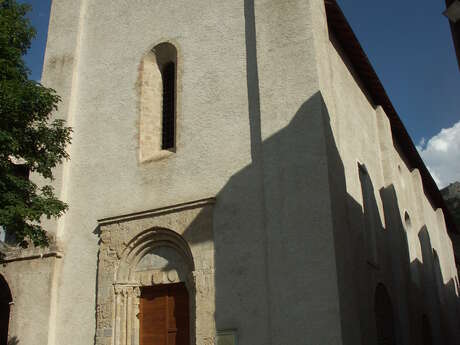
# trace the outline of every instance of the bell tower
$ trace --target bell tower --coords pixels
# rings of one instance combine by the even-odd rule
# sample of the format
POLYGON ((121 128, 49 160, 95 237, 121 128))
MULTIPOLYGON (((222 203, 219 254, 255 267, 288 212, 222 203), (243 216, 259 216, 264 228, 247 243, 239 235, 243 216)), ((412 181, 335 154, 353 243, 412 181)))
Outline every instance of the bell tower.
MULTIPOLYGON (((179 295, 188 297, 190 312, 190 335, 193 344, 213 344, 229 329, 237 335, 239 344, 304 344, 307 335, 311 343, 339 343, 340 327, 330 204, 326 137, 327 114, 320 91, 318 60, 321 55, 317 48, 327 35, 323 0, 53 0, 43 76, 43 83, 56 89, 62 100, 56 116, 64 118, 74 131, 70 152, 71 160, 59 168, 55 185, 61 199, 70 205, 69 212, 56 224, 49 224, 64 252, 55 267, 52 285, 49 345, 110 344, 139 345, 138 328, 134 327, 138 296, 134 291, 155 291, 145 297, 144 306, 158 305, 146 301, 159 292, 153 288, 157 285, 188 282, 179 295), (115 273, 136 240, 148 233, 157 234, 160 228, 176 235, 189 247, 195 268, 181 280, 177 280, 168 265, 121 278, 115 273), (320 322, 299 322, 312 312, 320 322), (318 262, 306 271, 298 262, 318 262), (326 335, 319 323, 329 328, 326 335), (313 296, 321 295, 321 305, 313 296)), ((143 243, 132 257, 143 262, 164 239, 143 243)), ((165 289, 158 308, 170 305, 165 289)), ((125 264, 138 267, 134 259, 125 264)), ((165 320, 172 320, 173 315, 165 314, 165 320)))

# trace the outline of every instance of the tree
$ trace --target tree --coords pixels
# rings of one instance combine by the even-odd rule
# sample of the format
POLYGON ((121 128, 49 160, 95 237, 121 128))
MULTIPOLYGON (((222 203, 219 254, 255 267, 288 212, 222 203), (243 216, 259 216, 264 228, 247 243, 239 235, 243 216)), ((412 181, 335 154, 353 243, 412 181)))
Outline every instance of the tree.
POLYGON ((49 245, 49 237, 40 222, 42 216, 58 218, 67 210, 68 206, 56 198, 51 185, 39 186, 29 179, 29 173, 40 175, 49 183, 53 178, 53 168, 69 157, 66 148, 71 139, 71 128, 65 126, 65 121, 57 119, 52 120, 51 114, 57 110, 57 105, 60 99, 54 90, 43 86, 38 82, 29 79, 29 72, 22 57, 30 47, 31 41, 35 35, 35 31, 26 15, 30 9, 29 5, 19 4, 14 0, 0 0, 0 225, 20 244, 24 246, 31 242, 35 245, 44 246, 49 245))

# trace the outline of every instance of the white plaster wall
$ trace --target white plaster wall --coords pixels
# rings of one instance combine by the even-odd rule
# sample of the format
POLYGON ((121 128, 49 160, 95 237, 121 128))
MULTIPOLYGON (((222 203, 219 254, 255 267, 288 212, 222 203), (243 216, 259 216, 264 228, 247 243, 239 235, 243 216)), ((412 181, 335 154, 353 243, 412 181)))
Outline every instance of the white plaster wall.
POLYGON ((55 336, 50 337, 49 344, 89 344, 94 341, 95 319, 96 264, 98 246, 97 219, 156 208, 217 195, 214 223, 216 258, 216 324, 218 329, 237 329, 240 344, 288 342, 292 344, 303 344, 306 337, 314 343, 341 344, 340 326, 331 218, 330 214, 322 102, 317 96, 318 84, 309 2, 300 0, 176 1, 165 0, 107 1, 83 0, 71 3, 67 0, 54 0, 43 80, 58 91, 65 98, 58 115, 68 119, 74 130, 70 161, 63 169, 65 189, 61 194, 71 207, 60 223, 57 234, 65 255, 56 269, 55 290, 55 336), (139 66, 142 58, 149 49, 165 40, 174 43, 178 50, 177 152, 164 160, 142 164, 138 162, 139 66), (52 68, 54 59, 64 59, 62 53, 72 46, 72 66, 59 70, 52 68))
MULTIPOLYGON (((50 31, 62 36, 61 28, 73 23, 64 22, 70 17, 80 18, 81 45, 77 54, 78 64, 69 102, 74 104, 72 124, 74 131, 68 175, 65 182, 70 209, 66 216, 59 236, 65 255, 59 275, 55 344, 91 344, 94 340, 95 285, 98 241, 96 233, 97 219, 198 199, 216 194, 232 173, 249 163, 248 122, 245 82, 244 27, 243 7, 240 2, 214 1, 187 2, 181 1, 112 1, 108 2, 85 0, 72 12, 67 1, 54 0, 53 9, 50 31), (139 65, 144 53, 163 40, 171 40, 177 46, 180 80, 179 90, 177 153, 165 161, 140 165, 138 161, 138 91, 139 65), (73 337, 75 328, 79 330, 80 337, 73 337)), ((53 82, 54 71, 45 68, 45 79, 60 92, 66 92, 53 82)), ((45 65, 49 65, 53 55, 48 48, 45 65)))
POLYGON ((260 98, 260 131, 262 139, 260 161, 255 153, 255 163, 261 165, 263 173, 263 184, 260 189, 264 202, 269 295, 269 323, 270 333, 269 344, 300 344, 309 343, 342 344, 333 235, 332 228, 324 121, 325 114, 322 101, 318 94, 319 84, 314 46, 313 15, 311 1, 255 1, 255 9, 260 98))
MULTIPOLYGON (((365 164, 371 177, 382 226, 409 211, 415 232, 426 224, 434 248, 438 248, 444 281, 453 275, 451 248, 438 214, 424 197, 415 172, 411 172, 394 148, 383 111, 370 103, 328 38, 323 0, 196 0, 139 0, 133 1, 53 0, 43 80, 64 98, 57 116, 68 119, 74 130, 70 162, 58 171, 57 187, 62 198, 70 204, 70 210, 58 224, 56 232, 65 256, 56 266, 51 311, 52 332, 48 344, 90 344, 94 342, 97 251, 98 247, 97 220, 215 196, 214 233, 216 289, 216 329, 237 329, 240 344, 271 343, 304 344, 306 338, 313 344, 359 343, 359 321, 347 326, 345 319, 358 321, 356 292, 350 289, 348 303, 343 303, 343 256, 336 255, 351 249, 338 240, 337 231, 359 225, 349 220, 341 203, 363 205, 357 162, 365 164), (178 54, 177 152, 163 160, 141 164, 138 159, 139 131, 139 69, 142 56, 162 40, 176 44, 178 54), (385 215, 379 190, 394 184, 401 214, 385 215), (345 194, 337 198, 336 187, 345 189, 345 194), (329 176, 343 174, 344 183, 329 176), (335 164, 329 157, 336 152, 339 158, 335 164), (400 164, 403 176, 398 177, 395 170, 400 164)), ((372 273, 372 279, 387 278, 395 288, 408 285, 399 272, 382 269, 383 274, 372 273)), ((410 234, 410 260, 421 257, 416 234, 410 234)), ((390 257, 383 255, 381 266, 389 266, 390 257)), ((344 262, 353 262, 349 252, 344 262)), ((401 331, 401 340, 410 336, 401 331)))
MULTIPOLYGON (((355 276, 367 281, 368 289, 375 289, 375 284, 382 280, 389 287, 394 306, 398 311, 400 324, 397 336, 400 343, 408 343, 415 340, 420 327, 411 325, 418 322, 419 315, 411 314, 409 287, 412 281, 420 286, 420 273, 412 268, 419 262, 423 265, 422 252, 420 247, 419 232, 425 225, 428 231, 432 248, 436 250, 439 256, 443 280, 443 284, 452 283, 457 274, 453 257, 452 245, 446 230, 441 210, 434 209, 424 192, 419 172, 411 168, 400 154, 397 145, 393 142, 388 118, 379 104, 372 104, 349 62, 338 44, 333 44, 334 38, 329 39, 323 1, 311 1, 315 12, 313 21, 320 88, 329 113, 333 140, 343 166, 346 196, 349 200, 348 214, 336 215, 342 217, 342 231, 346 231, 352 239, 352 233, 361 226, 358 219, 354 219, 350 210, 350 203, 362 208, 362 193, 359 178, 357 162, 365 164, 371 178, 382 223, 383 231, 379 238, 394 238, 391 232, 406 232, 408 243, 408 257, 404 258, 390 242, 378 243, 380 253, 387 251, 381 257, 378 269, 371 269, 364 264, 361 272, 355 272, 355 276), (382 198, 394 187, 397 204, 395 209, 383 209, 382 198), (410 216, 413 225, 410 230, 404 229, 404 214, 406 210, 410 216), (392 229, 399 220, 401 226, 392 229), (401 306, 409 303, 409 308, 401 306), (397 258, 386 257, 393 255, 397 258), (409 274, 409 265, 412 273, 409 274)), ((441 314, 448 315, 452 321, 456 305, 451 301, 441 306, 441 314)), ((372 305, 373 301, 358 293, 355 297, 356 305, 368 303, 372 305)), ((439 315, 428 310, 434 328, 439 327, 439 315)), ((356 243, 351 243, 350 250, 356 252, 362 250, 356 243)), ((356 309, 347 311, 349 317, 357 318, 356 309)), ((435 338, 435 342, 441 341, 439 333, 435 338)), ((443 290, 447 297, 450 287, 443 290)), ((366 332, 366 326, 362 326, 362 332, 366 332)), ((367 342, 364 337, 361 342, 367 342)))

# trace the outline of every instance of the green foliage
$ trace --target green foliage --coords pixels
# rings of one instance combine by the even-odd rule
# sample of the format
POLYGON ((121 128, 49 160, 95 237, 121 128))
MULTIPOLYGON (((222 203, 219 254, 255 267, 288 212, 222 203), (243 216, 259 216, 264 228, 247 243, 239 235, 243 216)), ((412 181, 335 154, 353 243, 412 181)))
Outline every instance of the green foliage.
POLYGON ((47 88, 35 81, 29 80, 29 72, 22 58, 29 48, 35 32, 29 21, 25 16, 29 9, 27 5, 19 4, 14 0, 0 0, 0 225, 7 229, 8 234, 13 235, 23 246, 30 240, 36 245, 46 246, 50 241, 40 223, 40 217, 59 217, 66 211, 67 205, 56 198, 50 185, 39 187, 27 178, 30 171, 48 180, 53 180, 52 169, 69 157, 65 149, 70 142, 71 130, 62 120, 51 120, 51 113, 56 110, 60 98, 53 89, 47 88))

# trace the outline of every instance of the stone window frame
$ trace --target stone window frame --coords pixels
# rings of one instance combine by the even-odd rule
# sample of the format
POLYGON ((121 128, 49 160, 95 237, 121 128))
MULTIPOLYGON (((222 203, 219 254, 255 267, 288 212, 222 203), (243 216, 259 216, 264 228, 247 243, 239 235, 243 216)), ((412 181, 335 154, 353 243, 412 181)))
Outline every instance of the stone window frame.
POLYGON ((178 137, 178 121, 180 97, 180 86, 179 51, 177 44, 170 41, 161 41, 156 44, 147 51, 143 56, 140 64, 138 84, 139 84, 139 159, 140 163, 145 163, 164 159, 175 153, 177 149, 178 137), (163 78, 162 67, 169 62, 173 62, 175 66, 174 109, 174 144, 172 148, 162 149, 163 131, 163 78))
POLYGON ((215 296, 214 285, 213 240, 198 244, 189 242, 184 236, 185 230, 193 226, 212 236, 212 211, 215 198, 209 198, 150 211, 141 212, 132 215, 109 218, 99 221, 100 244, 98 266, 96 319, 96 345, 139 345, 139 321, 138 317, 141 287, 184 282, 189 295, 190 344, 213 344, 215 340, 214 300, 215 296), (136 271, 136 266, 146 253, 150 253, 153 249, 166 246, 173 249, 183 258, 184 270, 187 274, 170 276, 168 272, 136 271), (144 279, 149 272, 150 278, 144 279))

